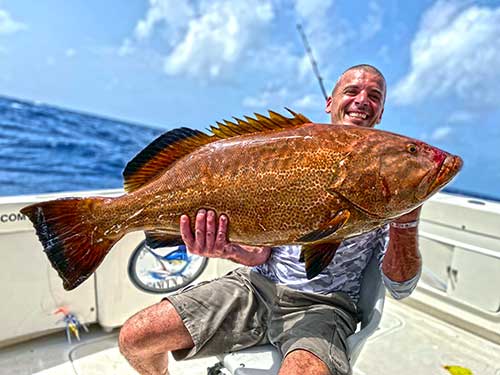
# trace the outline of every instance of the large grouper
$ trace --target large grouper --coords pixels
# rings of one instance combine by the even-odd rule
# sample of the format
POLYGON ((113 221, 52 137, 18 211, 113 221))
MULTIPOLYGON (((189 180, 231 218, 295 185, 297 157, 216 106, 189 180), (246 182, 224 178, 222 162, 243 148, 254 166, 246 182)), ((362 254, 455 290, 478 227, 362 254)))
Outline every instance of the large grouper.
POLYGON ((268 117, 256 114, 255 118, 236 119, 212 126, 209 133, 183 127, 169 131, 155 140, 128 163, 123 173, 125 194, 117 197, 66 198, 33 204, 20 210, 33 222, 37 234, 51 263, 62 279, 65 290, 74 289, 93 273, 113 246, 129 231, 145 231, 147 244, 154 247, 182 244, 179 222, 181 214, 187 214, 193 223, 197 211, 201 208, 214 210, 218 215, 225 214, 229 219, 228 241, 255 246, 302 245, 301 260, 305 262, 307 277, 312 279, 329 264, 342 240, 370 231, 419 206, 452 179, 462 167, 462 159, 420 141, 386 131, 347 125, 315 124, 302 115, 291 111, 292 118, 270 111, 268 117))

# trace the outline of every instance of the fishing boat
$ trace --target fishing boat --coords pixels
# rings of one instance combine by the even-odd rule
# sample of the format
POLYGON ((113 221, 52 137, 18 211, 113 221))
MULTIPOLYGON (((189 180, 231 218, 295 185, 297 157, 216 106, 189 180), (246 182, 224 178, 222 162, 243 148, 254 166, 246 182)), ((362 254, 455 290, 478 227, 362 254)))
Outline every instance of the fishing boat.
MULTIPOLYGON (((182 287, 221 276, 237 266, 233 262, 217 259, 207 259, 189 255, 182 247, 157 249, 154 253, 144 245, 143 233, 130 233, 120 241, 91 278, 73 291, 65 291, 59 278, 48 262, 30 222, 18 211, 26 204, 67 196, 115 196, 121 194, 121 189, 4 197, 0 198, 0 237, 3 271, 0 275, 0 297, 4 304, 0 312, 0 372, 7 374, 35 374, 39 375, 78 374, 136 374, 119 352, 117 342, 119 327, 134 313, 182 287)), ((423 258, 424 270, 417 288, 409 298, 397 302, 385 294, 374 309, 380 316, 355 362, 353 374, 447 374, 446 366, 458 366, 470 369, 474 375, 500 375, 500 242, 500 202, 441 191, 424 204, 419 233, 420 248, 423 258)), ((170 374, 272 374, 281 358, 267 347, 258 347, 244 353, 179 362, 171 361, 170 374)))

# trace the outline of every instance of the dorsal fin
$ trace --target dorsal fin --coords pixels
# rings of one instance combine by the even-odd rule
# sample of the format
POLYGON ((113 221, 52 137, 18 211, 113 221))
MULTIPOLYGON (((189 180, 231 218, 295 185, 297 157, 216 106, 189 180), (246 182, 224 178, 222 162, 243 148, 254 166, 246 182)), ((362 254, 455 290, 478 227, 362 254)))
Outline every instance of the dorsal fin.
POLYGON ((255 119, 250 117, 244 116, 245 120, 234 118, 235 122, 224 120, 225 123, 217 122, 217 126, 211 126, 209 130, 219 139, 225 139, 240 135, 261 132, 271 130, 276 130, 289 128, 312 122, 308 118, 301 114, 298 114, 287 108, 286 109, 294 116, 291 118, 286 117, 278 113, 269 110, 269 117, 266 117, 255 112, 255 119))
POLYGON ((269 118, 259 114, 255 114, 256 119, 245 116, 245 120, 235 118, 235 122, 224 120, 224 123, 217 122, 217 126, 211 126, 210 130, 213 135, 208 135, 200 131, 183 127, 169 131, 158 137, 127 164, 123 172, 124 182, 124 188, 126 192, 132 192, 156 178, 174 162, 200 147, 212 142, 245 134, 290 128, 312 122, 304 116, 286 108, 294 117, 289 118, 269 110, 269 118))
POLYGON ((123 172, 125 191, 130 192, 134 191, 155 178, 174 162, 198 148, 215 140, 213 136, 212 137, 198 130, 194 130, 183 127, 166 132, 157 138, 131 160, 126 166, 123 172))

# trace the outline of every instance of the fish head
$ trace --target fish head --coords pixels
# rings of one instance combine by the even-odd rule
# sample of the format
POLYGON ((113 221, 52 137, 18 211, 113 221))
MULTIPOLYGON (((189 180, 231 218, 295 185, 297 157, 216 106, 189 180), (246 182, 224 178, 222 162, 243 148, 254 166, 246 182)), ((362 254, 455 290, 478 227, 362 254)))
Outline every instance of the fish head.
POLYGON ((355 145, 345 165, 348 176, 336 190, 353 204, 370 216, 380 219, 391 219, 399 216, 416 208, 451 181, 454 176, 459 172, 463 164, 461 158, 421 141, 384 131, 371 129, 366 130, 372 132, 355 145))

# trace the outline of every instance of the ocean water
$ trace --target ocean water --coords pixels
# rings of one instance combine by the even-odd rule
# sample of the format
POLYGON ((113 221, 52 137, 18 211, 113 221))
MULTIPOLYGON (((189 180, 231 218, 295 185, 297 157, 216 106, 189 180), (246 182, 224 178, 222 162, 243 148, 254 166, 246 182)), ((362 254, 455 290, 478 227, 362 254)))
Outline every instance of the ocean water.
POLYGON ((56 192, 118 188, 122 187, 122 172, 127 162, 165 130, 143 126, 65 110, 43 104, 32 103, 0 97, 0 196, 7 196, 56 192))

